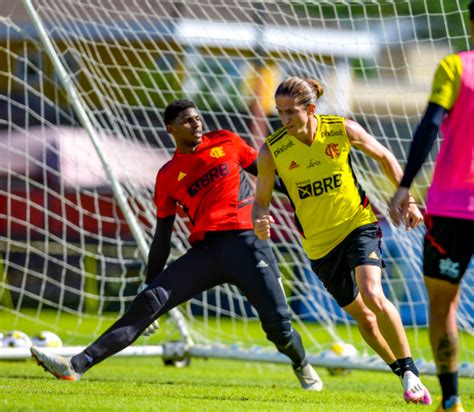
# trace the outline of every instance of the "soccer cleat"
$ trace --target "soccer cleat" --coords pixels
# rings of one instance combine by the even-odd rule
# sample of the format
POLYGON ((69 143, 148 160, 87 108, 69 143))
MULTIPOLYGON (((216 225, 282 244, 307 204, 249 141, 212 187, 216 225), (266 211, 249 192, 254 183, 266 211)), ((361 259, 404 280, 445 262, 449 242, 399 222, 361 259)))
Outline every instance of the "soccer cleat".
POLYGON ((432 402, 430 394, 427 388, 422 384, 420 379, 411 371, 404 372, 404 375, 402 381, 404 389, 404 400, 408 403, 415 403, 420 404, 431 405, 432 402))
POLYGON ((156 332, 160 327, 158 319, 157 319, 151 323, 145 330, 142 335, 147 337, 150 336, 156 332))
POLYGON ((447 408, 445 408, 443 407, 443 403, 440 404, 436 411, 437 412, 465 412, 465 410, 462 405, 460 401, 459 400, 447 408))
POLYGON ((76 381, 81 378, 82 374, 76 372, 73 368, 70 359, 51 353, 48 353, 41 351, 33 346, 30 349, 32 356, 37 362, 38 365, 42 366, 44 370, 54 375, 58 379, 63 380, 76 381))
POLYGON ((306 390, 317 391, 321 391, 323 388, 323 383, 317 372, 313 368, 308 362, 305 366, 301 366, 297 368, 293 368, 295 374, 300 382, 302 388, 306 390))

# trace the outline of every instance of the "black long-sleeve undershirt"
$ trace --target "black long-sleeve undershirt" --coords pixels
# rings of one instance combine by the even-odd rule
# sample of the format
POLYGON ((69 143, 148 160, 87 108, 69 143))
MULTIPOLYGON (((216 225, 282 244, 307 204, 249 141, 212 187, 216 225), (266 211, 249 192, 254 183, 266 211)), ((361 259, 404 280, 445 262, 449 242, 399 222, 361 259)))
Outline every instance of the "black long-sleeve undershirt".
POLYGON ((146 284, 151 284, 159 273, 163 270, 170 254, 172 229, 175 219, 175 215, 164 218, 158 218, 154 236, 150 248, 148 256, 147 273, 145 281, 146 284))
POLYGON ((434 103, 429 103, 425 113, 414 135, 410 149, 407 162, 402 180, 401 179, 400 187, 409 188, 418 172, 426 159, 431 150, 438 133, 439 128, 447 111, 445 108, 434 103))

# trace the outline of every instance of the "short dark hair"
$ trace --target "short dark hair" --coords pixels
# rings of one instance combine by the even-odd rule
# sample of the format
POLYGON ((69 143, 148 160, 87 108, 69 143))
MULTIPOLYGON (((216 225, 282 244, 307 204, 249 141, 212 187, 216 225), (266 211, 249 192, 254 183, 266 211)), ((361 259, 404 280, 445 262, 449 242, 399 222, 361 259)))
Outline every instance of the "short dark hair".
POLYGON ((190 108, 196 108, 195 104, 189 100, 182 99, 180 100, 175 100, 170 103, 165 109, 164 114, 164 121, 165 125, 172 123, 179 115, 183 111, 190 108))
POLYGON ((470 5, 469 3, 470 19, 472 21, 474 21, 474 0, 471 0, 470 5))

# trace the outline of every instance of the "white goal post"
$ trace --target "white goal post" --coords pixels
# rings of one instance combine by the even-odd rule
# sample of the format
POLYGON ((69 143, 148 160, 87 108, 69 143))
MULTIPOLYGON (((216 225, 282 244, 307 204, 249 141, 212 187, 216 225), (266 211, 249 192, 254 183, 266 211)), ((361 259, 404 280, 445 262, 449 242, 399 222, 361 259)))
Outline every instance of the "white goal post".
MULTIPOLYGON (((170 158, 175 146, 162 125, 163 108, 174 98, 189 98, 197 104, 207 129, 224 128, 236 132, 256 148, 279 124, 272 99, 278 81, 289 75, 318 78, 326 89, 317 112, 337 114, 356 119, 404 164, 413 132, 425 106, 436 64, 444 55, 469 47, 465 1, 421 0, 413 2, 352 0, 309 2, 305 1, 173 0, 168 1, 82 0, 23 0, 2 5, 5 15, 0 18, 0 145, 0 186, 0 332, 26 328, 29 334, 50 328, 68 344, 59 351, 69 355, 94 338, 129 305, 143 279, 148 250, 155 223, 153 194, 156 171, 170 158)), ((288 199, 276 194, 271 208, 276 221, 272 245, 278 259, 295 327, 301 333, 311 361, 319 366, 389 370, 360 339, 353 321, 335 303, 314 275, 302 250, 288 199), (324 355, 330 344, 339 340, 354 344, 362 356, 355 358, 329 358, 324 355)), ((263 337, 255 312, 235 286, 225 285, 197 296, 162 320, 158 334, 124 350, 121 355, 161 355, 166 360, 181 360, 191 357, 219 357, 277 362, 288 362, 263 337)), ((378 213, 383 231, 384 290, 400 311, 421 371, 434 373, 427 331, 427 299, 421 270, 423 227, 407 233, 389 225, 386 203, 394 189, 376 164, 363 155, 354 153, 353 163, 359 179, 378 213)), ((459 314, 461 375, 474 377, 474 271, 471 265, 464 279, 459 314)), ((183 215, 178 218, 172 240, 173 259, 186 251, 189 223, 183 215)), ((416 181, 415 198, 422 205, 433 167, 434 151, 416 181)), ((0 358, 27 358, 27 349, 0 349, 0 358)))

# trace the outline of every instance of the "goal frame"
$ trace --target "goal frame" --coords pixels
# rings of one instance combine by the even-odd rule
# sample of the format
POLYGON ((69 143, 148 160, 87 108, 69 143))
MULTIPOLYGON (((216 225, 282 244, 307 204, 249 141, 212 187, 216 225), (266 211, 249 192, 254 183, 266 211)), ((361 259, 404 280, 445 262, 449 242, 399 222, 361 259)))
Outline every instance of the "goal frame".
MULTIPOLYGON (((61 61, 42 21, 35 9, 32 0, 22 0, 37 31, 43 46, 52 63, 59 78, 68 94, 70 101, 81 124, 94 146, 110 185, 131 230, 140 253, 141 259, 146 262, 149 249, 144 235, 135 215, 128 203, 126 194, 118 180, 109 166, 109 162, 101 144, 100 131, 94 124, 87 112, 86 106, 61 61)), ((189 358, 222 358, 281 363, 289 363, 288 359, 275 351, 257 350, 248 350, 243 348, 202 345, 193 341, 187 321, 178 308, 171 310, 170 315, 180 334, 180 342, 166 342, 162 345, 140 346, 132 346, 119 353, 119 356, 162 356, 164 360, 178 361, 189 358)), ((354 359, 328 359, 319 355, 309 354, 308 359, 317 366, 389 371, 386 365, 378 359, 370 357, 354 359)), ((23 359, 29 356, 29 351, 22 349, 0 349, 0 358, 23 359)), ((69 356, 83 349, 82 347, 65 347, 55 351, 62 354, 69 356)), ((436 374, 433 364, 420 364, 419 368, 423 373, 436 374)), ((473 370, 460 368, 460 376, 474 376, 473 370)))

